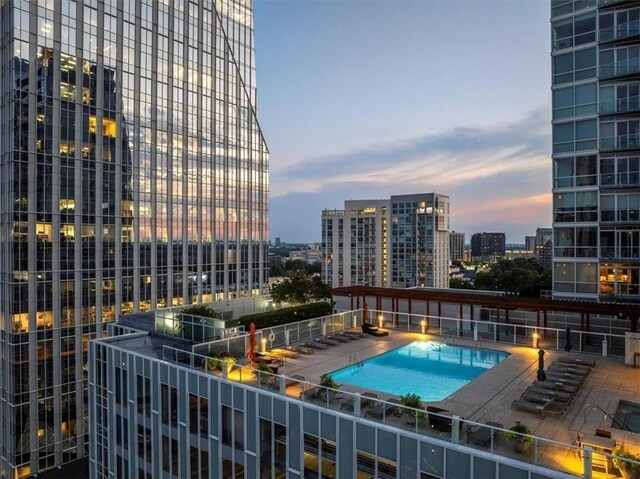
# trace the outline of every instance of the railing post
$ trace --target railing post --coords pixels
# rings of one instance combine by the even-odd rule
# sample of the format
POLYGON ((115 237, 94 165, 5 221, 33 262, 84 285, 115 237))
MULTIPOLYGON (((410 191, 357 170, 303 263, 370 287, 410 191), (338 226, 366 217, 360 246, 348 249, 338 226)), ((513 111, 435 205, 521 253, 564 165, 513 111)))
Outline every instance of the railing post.
POLYGON ((361 415, 361 394, 357 392, 358 393, 355 393, 354 401, 354 405, 353 409, 355 418, 356 417, 360 417, 361 415))
POLYGON ((583 446, 583 477, 585 479, 592 479, 592 448, 589 446, 583 446))
POLYGON ((279 391, 282 396, 286 395, 286 379, 284 375, 280 375, 278 376, 279 386, 279 391))
POLYGON ((453 415, 452 420, 452 434, 451 439, 453 444, 459 444, 460 421, 460 417, 456 415, 453 415))

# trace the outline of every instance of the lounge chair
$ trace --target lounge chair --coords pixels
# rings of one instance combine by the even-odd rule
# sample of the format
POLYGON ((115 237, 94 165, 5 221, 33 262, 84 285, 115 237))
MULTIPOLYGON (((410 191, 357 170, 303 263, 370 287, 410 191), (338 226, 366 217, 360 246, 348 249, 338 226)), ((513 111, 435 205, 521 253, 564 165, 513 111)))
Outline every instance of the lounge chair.
POLYGON ((557 360, 560 362, 572 364, 581 365, 592 367, 596 366, 596 360, 583 358, 566 356, 562 356, 557 360))
POLYGON ((397 415, 398 409, 400 405, 400 400, 395 398, 389 398, 386 403, 379 402, 371 408, 365 412, 365 416, 374 418, 379 420, 383 420, 384 416, 387 416, 391 414, 397 415))
MULTIPOLYGON (((293 375, 289 377, 286 377, 285 382, 285 388, 298 384, 306 380, 304 376, 298 375, 293 375)), ((279 378, 276 378, 276 380, 269 383, 270 388, 275 390, 279 390, 280 382, 279 378)))
POLYGON ((551 371, 547 371, 546 374, 547 379, 550 380, 562 382, 569 384, 573 384, 579 386, 583 385, 585 378, 576 376, 566 373, 562 373, 551 371))
MULTIPOLYGON (((444 409, 434 406, 427 406, 427 412, 429 420, 430 427, 438 431, 443 432, 450 433, 452 430, 452 426, 453 422, 452 415, 448 410, 444 409)), ((460 429, 462 426, 462 422, 460 422, 460 429)))
POLYGON ((546 415, 548 406, 550 405, 553 400, 552 399, 542 404, 524 400, 520 399, 521 400, 514 400, 511 405, 511 408, 514 409, 539 415, 544 418, 546 415))
POLYGON ((310 348, 320 350, 324 350, 328 349, 328 345, 319 343, 317 342, 304 342, 306 343, 301 343, 301 346, 306 348, 310 348))
POLYGON ((378 337, 387 336, 389 335, 389 331, 381 329, 376 326, 375 326, 370 323, 362 323, 361 328, 362 328, 362 332, 370 335, 378 337))
POLYGON ((569 403, 565 401, 558 401, 556 395, 552 393, 551 395, 542 395, 530 392, 526 392, 521 395, 521 400, 533 403, 547 405, 546 414, 554 416, 558 416, 563 414, 567 410, 569 403))
POLYGON ((503 424, 495 422, 487 422, 486 425, 473 425, 469 424, 467 427, 467 443, 474 443, 486 447, 491 447, 492 438, 495 446, 496 440, 501 431, 486 426, 492 426, 500 429, 504 428, 503 424))
POLYGON ((325 388, 319 387, 321 386, 316 386, 309 389, 302 391, 299 397, 304 400, 311 400, 320 398, 321 394, 324 389, 325 388))
POLYGON ((529 393, 541 395, 545 395, 551 398, 551 395, 555 395, 556 401, 570 403, 574 398, 573 394, 551 389, 547 389, 538 387, 531 386, 525 390, 525 393, 529 393))
POLYGON ((359 335, 355 335, 347 334, 343 332, 339 333, 336 333, 338 334, 334 335, 345 339, 348 341, 352 341, 360 339, 362 337, 359 335))
POLYGON ((310 355, 314 353, 314 350, 310 348, 299 346, 289 346, 285 348, 288 351, 299 353, 299 354, 310 355))
POLYGON ((344 331, 342 334, 353 338, 356 339, 366 338, 368 336, 367 335, 361 332, 351 331, 344 331))
MULTIPOLYGON (((361 409, 374 405, 372 399, 377 399, 377 394, 369 392, 366 392, 361 395, 360 403, 361 401, 361 409)), ((343 401, 340 406, 340 410, 347 410, 353 413, 355 402, 355 396, 351 396, 350 398, 343 401)))
POLYGON ((346 338, 336 334, 337 335, 329 335, 324 338, 327 339, 340 342, 342 343, 346 343, 351 341, 351 339, 346 338))
POLYGON ((333 340, 325 338, 319 338, 314 340, 317 343, 319 343, 330 346, 336 346, 340 344, 338 341, 333 340))
POLYGON ((295 351, 288 350, 286 349, 277 348, 271 350, 270 353, 279 357, 281 357, 289 359, 296 359, 300 357, 300 353, 295 351))
POLYGON ((578 376, 585 377, 589 375, 591 371, 591 369, 587 367, 571 365, 567 363, 561 363, 555 362, 549 366, 548 370, 572 374, 578 376))
POLYGON ((554 381, 549 379, 545 381, 534 381, 531 386, 547 389, 560 391, 572 394, 574 394, 579 390, 579 385, 573 384, 568 384, 562 381, 554 381))

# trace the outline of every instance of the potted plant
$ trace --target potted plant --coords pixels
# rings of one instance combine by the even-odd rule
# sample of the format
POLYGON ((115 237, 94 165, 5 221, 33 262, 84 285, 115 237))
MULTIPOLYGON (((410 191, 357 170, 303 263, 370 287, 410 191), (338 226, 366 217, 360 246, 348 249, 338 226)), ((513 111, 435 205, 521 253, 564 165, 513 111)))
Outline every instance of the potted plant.
POLYGON ((269 369, 267 364, 263 362, 257 364, 256 368, 255 368, 259 383, 264 384, 268 381, 269 377, 269 369))
POLYGON ((514 425, 508 429, 509 432, 504 432, 505 439, 509 440, 515 452, 523 452, 527 450, 533 442, 533 438, 531 437, 532 431, 525 425, 518 421, 514 425))
POLYGON ((227 353, 224 352, 220 354, 220 368, 225 368, 226 375, 228 375, 231 371, 236 362, 236 358, 232 356, 227 353))
POLYGON ((327 388, 323 391, 326 393, 332 392, 336 392, 340 386, 340 385, 335 382, 330 374, 326 374, 321 375, 320 380, 320 386, 327 388))
POLYGON ((413 409, 422 410, 423 406, 419 395, 409 393, 401 397, 400 402, 401 405, 412 409, 401 409, 401 413, 408 413, 413 415, 414 413, 413 409))
POLYGON ((617 469, 618 468, 624 479, 640 479, 640 464, 626 461, 621 459, 628 459, 636 461, 640 461, 640 456, 632 453, 622 447, 613 451, 614 456, 613 461, 617 469))
POLYGON ((220 368, 220 364, 221 360, 219 355, 218 354, 214 352, 209 357, 202 361, 206 361, 206 367, 209 371, 213 371, 220 368))

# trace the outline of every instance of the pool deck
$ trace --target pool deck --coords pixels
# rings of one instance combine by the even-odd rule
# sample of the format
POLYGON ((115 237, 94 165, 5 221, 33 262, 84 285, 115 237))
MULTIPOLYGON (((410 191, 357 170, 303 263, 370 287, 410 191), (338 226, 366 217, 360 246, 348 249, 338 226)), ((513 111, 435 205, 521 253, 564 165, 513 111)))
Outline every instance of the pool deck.
MULTIPOLYGON (((568 410, 559 418, 540 416, 511 409, 511 405, 536 378, 538 366, 538 349, 490 342, 396 331, 390 331, 390 336, 381 338, 369 337, 330 347, 325 350, 314 350, 313 354, 286 361, 278 372, 286 376, 303 375, 307 382, 318 384, 321 375, 400 347, 413 341, 430 339, 456 345, 506 351, 510 353, 509 357, 442 401, 427 404, 441 407, 470 421, 502 423, 507 429, 517 421, 525 423, 537 436, 570 444, 575 443, 578 433, 582 436, 595 434, 595 429, 603 427, 603 412, 589 406, 596 405, 613 417, 620 399, 640 403, 640 368, 635 369, 623 364, 623 359, 583 354, 579 356, 595 360, 596 364, 575 397, 568 410)), ((611 427, 611 420, 607 419, 604 429, 610 430, 618 445, 623 444, 629 450, 640 454, 640 434, 619 430, 611 427)), ((545 362, 547 366, 561 356, 578 356, 575 352, 568 354, 563 351, 546 350, 545 362)), ((339 389, 350 392, 363 392, 366 390, 344 383, 339 389)), ((377 392, 379 398, 386 400, 395 396, 382 392, 377 392)), ((297 395, 299 391, 288 390, 288 394, 297 395)))

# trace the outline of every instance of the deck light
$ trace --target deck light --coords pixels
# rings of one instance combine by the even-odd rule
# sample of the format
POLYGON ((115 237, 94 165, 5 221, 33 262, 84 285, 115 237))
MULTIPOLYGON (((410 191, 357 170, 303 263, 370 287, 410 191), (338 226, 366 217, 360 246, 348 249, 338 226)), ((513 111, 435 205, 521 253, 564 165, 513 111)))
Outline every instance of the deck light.
POLYGON ((383 328, 384 322, 384 317, 381 313, 378 318, 379 320, 379 327, 382 328, 383 328))
POLYGON ((426 334, 426 321, 423 319, 421 322, 421 331, 423 335, 426 334))
POLYGON ((262 339, 261 337, 261 351, 262 353, 266 353, 267 338, 263 337, 262 339))
POLYGON ((532 345, 533 348, 536 349, 538 348, 538 344, 539 336, 537 332, 533 334, 532 337, 533 344, 532 345))

